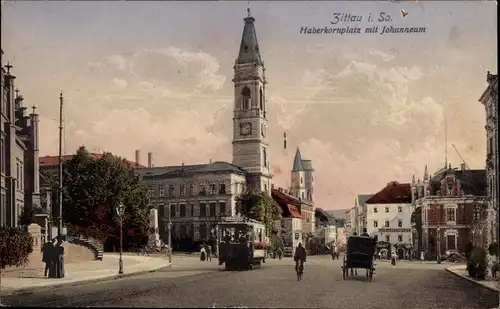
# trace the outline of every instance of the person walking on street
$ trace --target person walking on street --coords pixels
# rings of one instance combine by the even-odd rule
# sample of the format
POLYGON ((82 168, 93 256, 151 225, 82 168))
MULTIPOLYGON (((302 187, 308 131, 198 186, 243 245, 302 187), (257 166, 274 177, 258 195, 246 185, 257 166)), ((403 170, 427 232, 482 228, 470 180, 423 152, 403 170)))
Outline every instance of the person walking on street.
POLYGON ((54 250, 54 246, 52 242, 46 242, 43 247, 42 250, 42 262, 46 264, 45 265, 44 276, 47 277, 48 273, 53 266, 54 262, 54 254, 55 256, 54 250))
POLYGON ((206 245, 207 261, 208 262, 212 261, 211 260, 211 257, 212 253, 211 246, 212 245, 208 244, 206 245))

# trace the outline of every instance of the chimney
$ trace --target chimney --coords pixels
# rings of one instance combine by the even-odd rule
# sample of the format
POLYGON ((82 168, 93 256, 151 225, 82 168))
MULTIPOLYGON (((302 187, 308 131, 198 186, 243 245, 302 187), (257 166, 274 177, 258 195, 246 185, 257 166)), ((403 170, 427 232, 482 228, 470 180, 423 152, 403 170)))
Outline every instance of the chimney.
POLYGON ((152 166, 152 152, 148 152, 148 167, 151 168, 152 166))
POLYGON ((140 150, 135 150, 135 162, 136 166, 139 166, 140 162, 140 150))
POLYGON ((463 163, 461 165, 461 171, 465 171, 466 169, 466 165, 467 164, 463 163))

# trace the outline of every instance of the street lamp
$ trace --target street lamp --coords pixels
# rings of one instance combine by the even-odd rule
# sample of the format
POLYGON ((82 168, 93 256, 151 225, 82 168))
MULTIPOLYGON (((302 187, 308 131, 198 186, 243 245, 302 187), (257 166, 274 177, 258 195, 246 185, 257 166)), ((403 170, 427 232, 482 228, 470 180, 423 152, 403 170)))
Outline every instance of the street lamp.
POLYGON ((120 247, 119 266, 119 274, 123 274, 123 261, 122 257, 123 247, 123 218, 125 210, 125 207, 121 202, 117 207, 116 209, 117 215, 119 219, 120 227, 120 247))
POLYGON ((171 232, 172 228, 171 215, 171 204, 169 201, 168 206, 168 226, 167 224, 168 232, 168 237, 169 255, 169 262, 171 265, 172 259, 172 241, 171 232))
POLYGON ((436 236, 437 242, 437 263, 440 264, 441 264, 441 256, 440 258, 441 252, 441 239, 440 230, 440 226, 438 226, 437 229, 437 238, 436 236))

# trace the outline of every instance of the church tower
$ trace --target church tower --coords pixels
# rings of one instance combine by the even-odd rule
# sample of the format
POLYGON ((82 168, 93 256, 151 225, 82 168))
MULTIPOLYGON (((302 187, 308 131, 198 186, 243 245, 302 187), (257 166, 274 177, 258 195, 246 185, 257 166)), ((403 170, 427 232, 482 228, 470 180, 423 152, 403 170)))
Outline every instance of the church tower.
POLYGON ((297 148, 295 156, 291 173, 291 186, 290 190, 292 195, 302 200, 307 200, 306 174, 306 171, 303 165, 303 162, 299 148, 297 148))
POLYGON ((269 150, 269 142, 267 138, 267 129, 268 125, 265 93, 266 81, 264 64, 261 57, 254 24, 255 20, 251 15, 248 8, 248 15, 244 20, 244 27, 238 57, 235 62, 234 69, 234 98, 233 137, 233 164, 241 167, 247 171, 247 186, 270 193, 271 187, 271 176, 269 150))

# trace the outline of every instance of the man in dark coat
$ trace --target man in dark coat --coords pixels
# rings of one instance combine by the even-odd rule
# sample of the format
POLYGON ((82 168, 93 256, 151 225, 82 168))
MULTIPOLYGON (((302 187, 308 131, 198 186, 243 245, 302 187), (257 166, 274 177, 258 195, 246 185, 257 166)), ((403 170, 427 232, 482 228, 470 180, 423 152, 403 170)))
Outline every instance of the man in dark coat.
POLYGON ((46 264, 45 265, 44 275, 46 278, 48 274, 53 266, 54 262, 54 256, 55 254, 54 250, 54 246, 52 242, 47 242, 43 245, 42 252, 42 262, 46 264))

